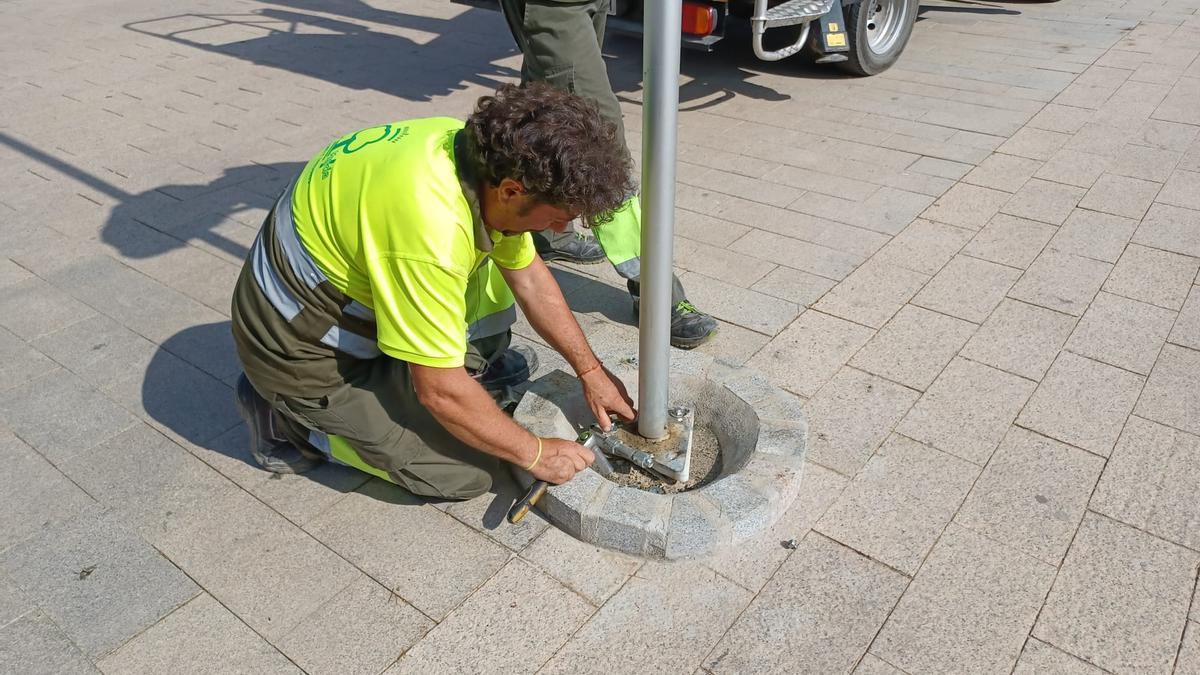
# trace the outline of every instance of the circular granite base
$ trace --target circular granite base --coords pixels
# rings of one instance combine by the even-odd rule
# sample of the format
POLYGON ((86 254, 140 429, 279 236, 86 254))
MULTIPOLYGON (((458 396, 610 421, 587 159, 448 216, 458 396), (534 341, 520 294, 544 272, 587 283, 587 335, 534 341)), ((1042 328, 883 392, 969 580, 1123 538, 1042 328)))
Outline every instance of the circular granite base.
MULTIPOLYGON (((616 484, 588 468, 565 485, 551 487, 537 508, 555 526, 586 542, 650 559, 685 559, 705 556, 744 540, 769 527, 790 506, 800 490, 808 430, 799 401, 770 384, 761 374, 693 352, 672 352, 670 403, 694 408, 697 424, 709 427, 716 434, 722 455, 719 476, 701 487, 673 494, 658 494, 616 484)), ((595 420, 585 402, 577 379, 558 369, 534 381, 514 413, 514 419, 537 435, 572 439, 595 420)), ((604 359, 614 374, 623 380, 636 401, 637 369, 630 359, 617 356, 604 359)), ((516 479, 524 485, 532 483, 530 475, 515 469, 516 479)))

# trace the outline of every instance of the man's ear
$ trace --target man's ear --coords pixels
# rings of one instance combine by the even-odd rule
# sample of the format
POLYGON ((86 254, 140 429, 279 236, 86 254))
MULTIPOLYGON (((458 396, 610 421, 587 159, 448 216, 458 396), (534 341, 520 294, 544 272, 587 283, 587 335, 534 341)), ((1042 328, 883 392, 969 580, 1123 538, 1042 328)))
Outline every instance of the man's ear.
POLYGON ((518 197, 525 194, 525 187, 519 182, 510 178, 503 178, 497 187, 498 195, 502 202, 509 202, 518 197))

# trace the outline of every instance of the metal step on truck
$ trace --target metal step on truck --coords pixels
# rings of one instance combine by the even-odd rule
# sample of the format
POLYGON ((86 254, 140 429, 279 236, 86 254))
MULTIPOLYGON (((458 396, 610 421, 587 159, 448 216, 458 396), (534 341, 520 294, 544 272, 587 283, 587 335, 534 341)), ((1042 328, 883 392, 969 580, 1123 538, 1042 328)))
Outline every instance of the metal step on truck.
MULTIPOLYGON (((749 21, 753 51, 760 60, 776 61, 801 53, 809 55, 818 63, 832 63, 855 75, 866 76, 880 73, 897 61, 910 38, 918 11, 919 0, 682 0, 682 39, 685 46, 708 51, 718 42, 725 38, 727 23, 732 20, 749 21)), ((610 0, 608 27, 614 32, 641 35, 643 0, 610 0)))

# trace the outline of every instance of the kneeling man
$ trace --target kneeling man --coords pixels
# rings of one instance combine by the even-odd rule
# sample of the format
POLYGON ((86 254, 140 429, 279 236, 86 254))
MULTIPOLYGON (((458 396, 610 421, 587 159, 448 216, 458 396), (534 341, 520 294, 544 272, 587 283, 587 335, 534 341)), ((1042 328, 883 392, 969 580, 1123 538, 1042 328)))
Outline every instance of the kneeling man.
POLYGON ((536 331, 575 369, 596 419, 607 428, 610 412, 630 421, 636 413, 624 387, 596 358, 554 279, 535 251, 530 232, 562 231, 573 218, 601 221, 633 192, 629 163, 615 129, 589 102, 541 84, 508 86, 480 99, 467 123, 447 118, 414 119, 362 130, 335 141, 309 162, 268 215, 237 282, 232 303, 233 333, 245 376, 238 382, 238 401, 251 433, 251 451, 264 469, 299 473, 326 459, 350 465, 426 496, 460 500, 487 492, 499 460, 510 462, 551 483, 565 482, 592 462, 592 451, 567 440, 535 437, 504 414, 488 391, 528 377, 532 352, 509 348, 516 301, 536 331))

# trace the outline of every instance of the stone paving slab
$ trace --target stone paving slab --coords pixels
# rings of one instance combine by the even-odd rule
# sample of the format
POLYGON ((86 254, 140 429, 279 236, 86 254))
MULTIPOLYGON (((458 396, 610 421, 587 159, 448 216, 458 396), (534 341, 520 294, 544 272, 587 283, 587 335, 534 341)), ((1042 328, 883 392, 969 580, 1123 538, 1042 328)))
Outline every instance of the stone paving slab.
POLYGON ((724 637, 704 659, 704 669, 715 674, 765 670, 787 673, 800 664, 819 672, 848 671, 859 660, 907 585, 907 579, 898 573, 816 533, 810 533, 724 637))
POLYGON ((1104 517, 1088 514, 1060 571, 1032 634, 1040 639, 1109 670, 1152 672, 1170 672, 1176 657, 1178 641, 1186 620, 1188 600, 1200 555, 1104 517))
POLYGON ((951 525, 935 546, 918 577, 907 590, 871 647, 871 652, 907 672, 1003 672, 1012 668, 1054 577, 1054 567, 1012 550, 968 529, 951 525))
POLYGON ((115 514, 97 509, 75 519, 44 529, 36 536, 10 548, 0 555, 0 566, 24 595, 37 604, 74 644, 91 658, 101 657, 196 595, 199 591, 196 584, 147 543, 125 528, 115 514))
POLYGON ((0 628, 0 666, 5 672, 53 675, 96 674, 100 672, 44 613, 34 611, 0 628))
POLYGON ((146 672, 203 673, 218 670, 239 670, 258 673, 300 673, 299 669, 264 639, 252 631, 233 614, 206 593, 202 593, 100 661, 98 665, 104 673, 142 673, 146 672))
POLYGON ((978 467, 968 462, 895 434, 885 442, 816 525, 817 531, 910 576, 916 573, 922 561, 958 508, 979 473, 978 467))

